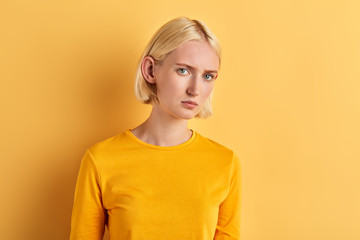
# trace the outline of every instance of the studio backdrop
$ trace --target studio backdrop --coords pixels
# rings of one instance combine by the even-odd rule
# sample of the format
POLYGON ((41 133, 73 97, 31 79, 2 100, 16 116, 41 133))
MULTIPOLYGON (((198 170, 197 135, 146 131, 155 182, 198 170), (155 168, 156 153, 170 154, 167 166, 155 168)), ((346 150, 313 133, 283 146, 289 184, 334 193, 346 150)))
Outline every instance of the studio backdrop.
POLYGON ((360 134, 360 2, 353 0, 293 0, 257 1, 245 0, 231 1, 199 0, 167 1, 163 0, 111 1, 29 1, 21 0, 0 2, 0 38, 1 170, 0 239, 13 240, 61 240, 69 238, 71 214, 76 180, 82 156, 90 145, 141 124, 152 108, 137 102, 133 90, 135 71, 142 51, 156 29, 171 19, 180 16, 203 20, 216 35, 222 45, 223 57, 213 96, 214 115, 206 120, 192 120, 189 126, 202 134, 235 150, 242 162, 242 211, 241 234, 243 240, 360 240, 359 222, 360 216, 359 138, 360 134))

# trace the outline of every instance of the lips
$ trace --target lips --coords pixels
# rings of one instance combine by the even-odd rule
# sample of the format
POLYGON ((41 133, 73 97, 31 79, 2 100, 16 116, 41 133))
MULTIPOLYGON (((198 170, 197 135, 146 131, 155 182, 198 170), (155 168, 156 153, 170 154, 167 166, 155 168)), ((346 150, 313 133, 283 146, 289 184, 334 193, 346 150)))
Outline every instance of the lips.
POLYGON ((196 102, 192 101, 181 101, 181 102, 185 107, 189 109, 193 109, 197 107, 198 105, 196 102))
POLYGON ((182 103, 185 103, 190 104, 196 106, 198 105, 197 102, 193 101, 182 101, 182 103))

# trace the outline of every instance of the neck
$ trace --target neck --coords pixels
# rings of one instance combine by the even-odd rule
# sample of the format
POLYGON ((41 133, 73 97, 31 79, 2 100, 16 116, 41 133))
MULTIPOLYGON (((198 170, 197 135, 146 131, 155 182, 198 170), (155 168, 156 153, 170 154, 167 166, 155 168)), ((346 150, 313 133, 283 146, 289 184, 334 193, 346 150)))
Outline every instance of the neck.
POLYGON ((192 136, 192 132, 187 127, 188 120, 179 118, 172 116, 167 115, 162 112, 157 110, 156 106, 153 106, 152 112, 147 120, 143 123, 137 127, 131 130, 134 136, 145 142, 153 145, 164 146, 175 146, 185 142, 192 136))

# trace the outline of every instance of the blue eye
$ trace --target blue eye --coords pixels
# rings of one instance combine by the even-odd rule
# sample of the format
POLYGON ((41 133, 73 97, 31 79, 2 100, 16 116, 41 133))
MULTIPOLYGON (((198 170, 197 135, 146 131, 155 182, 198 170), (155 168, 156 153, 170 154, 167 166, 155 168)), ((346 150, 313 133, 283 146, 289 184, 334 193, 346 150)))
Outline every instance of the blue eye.
POLYGON ((204 76, 205 80, 213 80, 214 79, 214 75, 210 74, 207 74, 204 76))
POLYGON ((178 69, 178 73, 182 74, 183 75, 187 74, 188 72, 188 70, 183 68, 179 68, 181 69, 178 69))

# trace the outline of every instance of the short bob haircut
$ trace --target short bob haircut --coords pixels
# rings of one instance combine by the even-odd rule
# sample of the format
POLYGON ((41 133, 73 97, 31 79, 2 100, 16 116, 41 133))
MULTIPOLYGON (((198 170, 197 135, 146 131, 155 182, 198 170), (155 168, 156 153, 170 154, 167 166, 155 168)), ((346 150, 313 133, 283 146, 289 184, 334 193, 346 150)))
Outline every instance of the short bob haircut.
MULTIPOLYGON (((154 35, 144 50, 137 68, 135 83, 135 94, 138 100, 146 104, 151 104, 158 101, 156 91, 156 85, 148 83, 144 78, 141 69, 141 63, 146 56, 151 56, 156 62, 160 62, 166 58, 169 54, 185 42, 192 40, 207 41, 219 57, 219 64, 221 59, 221 49, 218 41, 216 37, 202 21, 194 20, 184 17, 180 17, 172 20, 163 25, 154 35)), ((212 97, 212 93, 211 93, 200 112, 194 117, 199 118, 206 118, 212 115, 211 101, 212 97)))

